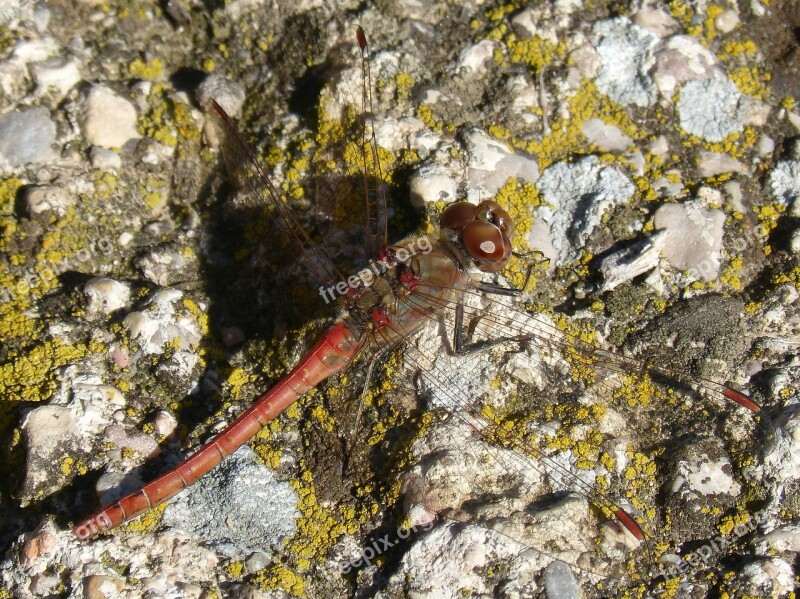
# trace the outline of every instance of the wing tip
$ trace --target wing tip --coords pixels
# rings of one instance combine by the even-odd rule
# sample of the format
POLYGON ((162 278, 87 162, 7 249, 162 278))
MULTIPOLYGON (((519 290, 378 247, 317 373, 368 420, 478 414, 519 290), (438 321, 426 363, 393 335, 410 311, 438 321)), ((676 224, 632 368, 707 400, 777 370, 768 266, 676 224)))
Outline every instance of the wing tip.
POLYGON ((231 119, 227 113, 213 97, 209 102, 210 105, 224 121, 228 122, 231 119))
POLYGON ((749 409, 752 411, 757 413, 761 411, 761 407, 753 401, 745 394, 729 387, 725 387, 722 392, 725 397, 744 407, 749 409))
POLYGON ((362 51, 367 48, 367 42, 365 33, 362 27, 359 24, 356 28, 356 33, 358 41, 359 46, 362 51))
POLYGON ((634 536, 640 541, 645 541, 645 535, 642 529, 635 519, 626 512, 620 508, 616 508, 614 511, 615 516, 624 527, 634 536))

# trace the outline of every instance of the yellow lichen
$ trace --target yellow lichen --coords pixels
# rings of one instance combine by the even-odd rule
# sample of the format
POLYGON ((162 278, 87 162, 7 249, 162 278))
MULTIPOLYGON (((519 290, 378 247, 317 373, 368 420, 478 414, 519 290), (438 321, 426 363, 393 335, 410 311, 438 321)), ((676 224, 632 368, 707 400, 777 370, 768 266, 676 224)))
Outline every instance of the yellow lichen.
POLYGON ((129 66, 129 71, 131 75, 140 79, 154 81, 160 79, 164 73, 164 62, 159 58, 154 58, 146 63, 140 59, 135 59, 129 66))
POLYGON ((122 525, 119 529, 127 531, 139 533, 143 535, 154 531, 160 523, 164 511, 168 504, 166 502, 149 510, 140 516, 122 525))
POLYGON ((227 566, 227 570, 230 577, 235 579, 240 577, 244 569, 244 564, 240 561, 232 561, 227 566))
POLYGON ((242 392, 242 388, 247 384, 256 380, 255 375, 248 374, 246 371, 240 368, 234 368, 228 375, 226 380, 230 387, 230 396, 236 399, 240 398, 242 392))

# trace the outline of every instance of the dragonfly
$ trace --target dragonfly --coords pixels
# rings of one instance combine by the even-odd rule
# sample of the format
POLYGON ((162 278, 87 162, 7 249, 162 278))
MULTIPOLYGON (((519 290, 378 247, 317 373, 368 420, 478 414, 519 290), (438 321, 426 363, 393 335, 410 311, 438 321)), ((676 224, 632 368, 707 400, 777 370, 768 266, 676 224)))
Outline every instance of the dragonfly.
MULTIPOLYGON (((676 381, 699 395, 711 396, 756 414, 761 409, 745 393, 710 379, 689 378, 681 372, 604 349, 515 304, 523 292, 496 279, 513 258, 526 259, 514 249, 515 223, 507 210, 494 200, 452 202, 440 212, 436 232, 410 236, 393 244, 388 243, 386 196, 378 143, 372 121, 372 86, 366 35, 359 26, 356 33, 361 56, 362 79, 361 102, 368 114, 361 132, 363 188, 365 212, 364 243, 371 262, 356 275, 349 275, 334 266, 294 215, 290 202, 279 192, 254 151, 238 131, 233 119, 212 99, 207 111, 224 133, 223 150, 240 184, 258 197, 280 222, 275 226, 294 241, 325 298, 335 298, 339 316, 288 373, 224 429, 171 470, 76 524, 73 535, 84 540, 109 530, 152 509, 180 493, 238 449, 297 400, 335 374, 352 369, 357 362, 366 369, 366 386, 377 364, 393 352, 400 351, 407 366, 418 372, 421 385, 477 436, 491 437, 498 449, 489 453, 507 471, 534 468, 556 474, 573 492, 583 496, 638 543, 646 540, 646 533, 634 515, 525 438, 504 433, 487 411, 474 411, 460 384, 465 373, 437 362, 436 353, 418 339, 445 322, 452 333, 451 354, 466 359, 502 348, 534 348, 563 357, 559 363, 562 376, 586 374, 588 383, 611 389, 603 378, 633 374, 646 379, 676 381)), ((531 360, 547 361, 540 355, 531 360)))

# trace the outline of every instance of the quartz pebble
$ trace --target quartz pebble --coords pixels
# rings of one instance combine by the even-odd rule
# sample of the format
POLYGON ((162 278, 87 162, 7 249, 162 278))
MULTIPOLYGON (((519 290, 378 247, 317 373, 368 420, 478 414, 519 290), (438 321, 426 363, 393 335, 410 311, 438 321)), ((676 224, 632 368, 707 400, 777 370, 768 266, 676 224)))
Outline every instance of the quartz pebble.
POLYGON ((90 314, 97 314, 108 315, 124 307, 129 303, 131 296, 131 291, 128 285, 110 278, 91 278, 84 286, 84 292, 88 298, 87 311, 90 314))
POLYGON ((548 599, 579 599, 582 595, 574 576, 568 565, 562 561, 555 560, 544 569, 544 575, 545 597, 548 599))
POLYGON ((80 69, 76 62, 59 57, 55 57, 31 64, 29 68, 32 76, 37 85, 36 95, 41 95, 50 90, 54 90, 59 100, 66 96, 81 79, 80 69))
POLYGON ((118 171, 122 165, 122 161, 119 154, 109 149, 98 146, 93 146, 90 151, 90 156, 92 167, 105 171, 118 171))
POLYGON ((81 126, 84 135, 90 144, 110 148, 121 147, 131 139, 138 139, 140 135, 136 128, 137 115, 133 104, 128 100, 119 96, 107 87, 97 85, 91 88, 87 96, 81 126))
POLYGON ((539 176, 539 169, 536 160, 514 152, 511 148, 480 130, 474 129, 465 134, 465 143, 469 157, 468 184, 468 198, 476 203, 480 200, 493 196, 512 176, 521 182, 525 181, 532 182, 536 181, 539 176))
POLYGON ((633 140, 628 136, 622 133, 620 129, 598 118, 591 118, 584 122, 582 128, 582 132, 589 142, 606 151, 615 151, 622 152, 634 144, 633 140))
POLYGON ((654 216, 655 229, 662 229, 667 233, 660 252, 676 269, 688 271, 691 278, 697 280, 710 281, 718 276, 721 263, 721 254, 725 215, 720 209, 708 210, 703 208, 696 202, 684 204, 665 204, 658 209, 654 216))
POLYGON ((449 203, 457 198, 457 181, 443 169, 438 167, 430 167, 421 169, 412 176, 410 183, 411 202, 414 207, 421 208, 429 203, 443 200, 449 203))

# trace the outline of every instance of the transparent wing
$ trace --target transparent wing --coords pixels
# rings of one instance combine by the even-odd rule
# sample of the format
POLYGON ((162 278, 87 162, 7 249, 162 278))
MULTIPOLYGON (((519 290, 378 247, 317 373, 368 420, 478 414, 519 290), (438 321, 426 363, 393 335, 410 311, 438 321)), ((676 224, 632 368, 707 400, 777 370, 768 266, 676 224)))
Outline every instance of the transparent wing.
POLYGON ((242 136, 232 120, 218 103, 212 99, 207 111, 223 133, 222 154, 226 167, 234 185, 245 191, 251 202, 273 212, 275 216, 276 229, 289 236, 295 243, 303 258, 304 263, 319 284, 326 287, 344 279, 343 275, 334 265, 324 251, 313 243, 305 229, 294 216, 292 208, 274 186, 254 151, 242 136))

